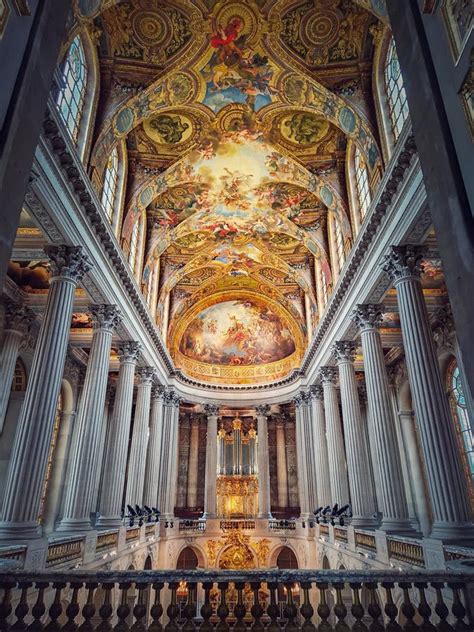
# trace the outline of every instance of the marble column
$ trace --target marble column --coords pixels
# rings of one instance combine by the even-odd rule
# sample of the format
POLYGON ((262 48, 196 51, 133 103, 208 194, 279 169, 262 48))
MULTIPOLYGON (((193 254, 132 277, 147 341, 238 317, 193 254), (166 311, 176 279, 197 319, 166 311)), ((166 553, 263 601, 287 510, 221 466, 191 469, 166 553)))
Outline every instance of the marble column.
POLYGON ((160 470, 163 424, 163 399, 164 387, 157 385, 152 387, 151 398, 150 429, 150 434, 148 443, 145 476, 144 501, 147 506, 158 508, 158 490, 160 470))
POLYGON ((314 385, 311 389, 311 395, 313 435, 312 456, 314 460, 318 505, 325 507, 332 503, 331 492, 328 451, 326 435, 326 425, 323 400, 323 391, 322 387, 318 385, 314 385))
POLYGON ((405 411, 400 410, 398 414, 401 429, 402 439, 407 458, 410 475, 418 520, 421 531, 424 536, 428 537, 431 531, 431 514, 425 487, 425 477, 418 447, 419 442, 415 425, 414 413, 411 410, 405 411))
POLYGON ((196 508, 197 504, 198 467, 199 437, 200 420, 198 416, 191 416, 190 437, 190 448, 188 465, 187 498, 187 508, 196 508))
POLYGON ((369 432, 372 437, 372 446, 375 451, 372 455, 378 487, 379 508, 383 514, 380 529, 388 531, 413 533, 403 484, 401 463, 392 408, 390 399, 388 379, 380 334, 378 330, 382 320, 382 306, 373 304, 357 305, 352 317, 360 331, 363 352, 367 399, 369 432))
POLYGON ((160 484, 162 496, 162 507, 158 507, 162 512, 163 518, 173 518, 176 499, 178 468, 178 451, 179 429, 179 409, 180 399, 172 389, 164 392, 164 432, 169 439, 167 440, 163 436, 163 447, 166 452, 165 458, 163 462, 165 465, 164 482, 160 480, 160 484))
POLYGON ((90 515, 93 509, 93 493, 97 475, 99 442, 103 419, 113 332, 121 321, 119 310, 116 305, 90 305, 89 310, 93 324, 93 334, 81 399, 76 422, 74 429, 67 489, 62 520, 58 526, 58 531, 82 531, 91 529, 90 515))
POLYGON ((418 247, 409 246, 392 246, 390 254, 385 257, 383 268, 392 278, 397 294, 406 361, 416 418, 419 428, 421 444, 425 461, 433 515, 431 537, 452 541, 474 540, 467 491, 455 438, 455 431, 441 377, 420 278, 422 253, 418 247))
POLYGON ((288 507, 288 487, 287 466, 286 451, 284 417, 278 417, 276 421, 276 453, 277 475, 278 506, 280 509, 288 507))
POLYGON ((81 246, 47 246, 45 250, 51 261, 51 279, 44 316, 39 332, 25 396, 18 421, 7 478, 5 495, 0 518, 0 539, 12 539, 38 536, 38 515, 57 405, 64 367, 75 290, 80 279, 91 267, 81 246))
POLYGON ((345 451, 336 385, 336 369, 331 366, 326 366, 320 368, 320 377, 323 388, 323 392, 326 424, 326 435, 327 443, 331 493, 331 505, 337 504, 341 506, 350 501, 345 451))
POLYGON ((206 404, 203 409, 207 415, 206 455, 205 483, 204 506, 204 518, 215 518, 217 514, 217 437, 218 407, 211 404, 206 404))
POLYGON ((100 503, 100 516, 96 525, 101 528, 118 528, 122 522, 121 518, 127 461, 127 455, 131 421, 135 368, 141 349, 140 343, 133 341, 121 342, 118 349, 120 361, 120 365, 106 453, 103 482, 100 503))
POLYGON ((376 512, 376 504, 369 481, 371 476, 367 444, 362 419, 354 366, 354 360, 358 344, 354 341, 337 341, 333 347, 333 353, 338 364, 343 424, 346 447, 346 452, 353 517, 350 524, 355 527, 373 527, 377 525, 376 512))
POLYGON ((93 499, 92 506, 97 518, 99 510, 99 506, 100 490, 102 485, 105 460, 105 453, 110 429, 111 409, 110 403, 113 399, 115 392, 115 386, 108 384, 106 393, 102 423, 100 427, 100 434, 98 448, 98 461, 99 465, 97 468, 95 485, 94 486, 93 499))
POLYGON ((8 301, 5 311, 5 323, 4 334, 0 356, 0 435, 2 432, 5 418, 8 406, 13 378, 17 359, 20 352, 27 344, 30 336, 30 331, 31 325, 35 318, 34 313, 25 306, 8 301))
POLYGON ((136 370, 138 377, 138 383, 130 451, 127 473, 126 504, 142 507, 143 503, 143 496, 149 426, 152 383, 156 371, 151 367, 141 367, 136 370))
POLYGON ((308 474, 306 454, 308 445, 307 447, 305 440, 305 420, 307 404, 306 394, 301 391, 294 400, 295 406, 295 417, 296 421, 295 430, 296 445, 297 467, 298 489, 298 494, 300 509, 300 517, 307 519, 309 516, 310 509, 309 500, 309 493, 308 474))
POLYGON ((267 405, 261 405, 256 407, 257 427, 257 435, 258 439, 257 444, 258 480, 258 518, 263 518, 267 519, 271 518, 270 493, 269 453, 268 440, 268 429, 267 418, 271 408, 267 405))

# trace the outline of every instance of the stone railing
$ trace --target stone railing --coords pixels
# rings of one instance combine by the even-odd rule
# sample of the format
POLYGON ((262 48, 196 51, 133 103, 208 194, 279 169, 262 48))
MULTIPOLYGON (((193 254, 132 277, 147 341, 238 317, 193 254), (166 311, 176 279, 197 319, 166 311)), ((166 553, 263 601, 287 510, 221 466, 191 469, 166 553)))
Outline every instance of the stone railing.
POLYGON ((269 520, 269 527, 270 531, 296 531, 296 520, 269 520))
POLYGON ((422 568, 425 567, 424 553, 422 544, 415 541, 411 541, 407 539, 393 538, 389 538, 387 541, 389 558, 422 568))
POLYGON ((242 530, 255 530, 256 524, 255 520, 241 519, 237 520, 227 519, 220 521, 220 527, 223 531, 242 530))
POLYGON ((179 525, 179 532, 187 531, 198 532, 206 532, 206 524, 205 520, 201 520, 183 519, 185 520, 180 520, 179 525))
POLYGON ((400 622, 406 631, 470 631, 473 625, 474 573, 385 572, 297 570, 227 571, 195 571, 47 572, 32 574, 21 572, 0 572, 0 630, 60 631, 82 630, 159 631, 165 623, 167 632, 211 632, 214 628, 220 632, 249 630, 262 632, 265 626, 270 632, 325 631, 401 631, 400 622))

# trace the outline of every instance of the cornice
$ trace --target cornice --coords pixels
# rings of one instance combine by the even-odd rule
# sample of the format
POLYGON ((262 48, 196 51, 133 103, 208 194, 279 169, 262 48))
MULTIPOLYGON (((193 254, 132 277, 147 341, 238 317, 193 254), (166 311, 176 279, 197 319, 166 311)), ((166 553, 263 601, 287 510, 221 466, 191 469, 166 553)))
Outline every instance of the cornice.
POLYGON ((158 354, 170 375, 174 373, 174 366, 168 353, 149 314, 148 309, 133 277, 121 250, 105 217, 99 201, 81 162, 80 162, 72 145, 55 110, 54 104, 50 103, 43 123, 44 137, 54 155, 57 166, 61 169, 77 199, 85 217, 99 240, 112 265, 115 269, 139 315, 142 323, 154 342, 158 354))

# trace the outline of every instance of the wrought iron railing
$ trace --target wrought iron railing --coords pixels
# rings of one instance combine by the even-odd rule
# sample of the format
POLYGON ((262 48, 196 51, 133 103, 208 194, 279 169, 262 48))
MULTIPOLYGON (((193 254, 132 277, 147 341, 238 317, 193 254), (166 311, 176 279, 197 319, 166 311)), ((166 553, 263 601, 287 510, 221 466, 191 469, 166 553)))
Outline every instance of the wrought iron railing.
POLYGON ((474 572, 387 572, 298 570, 226 571, 199 571, 44 572, 40 573, 14 572, 0 572, 0 630, 59 631, 101 631, 153 631, 180 632, 225 632, 232 628, 233 632, 263 632, 264 628, 271 632, 317 632, 349 632, 384 632, 416 632, 467 632, 473 629, 474 572))

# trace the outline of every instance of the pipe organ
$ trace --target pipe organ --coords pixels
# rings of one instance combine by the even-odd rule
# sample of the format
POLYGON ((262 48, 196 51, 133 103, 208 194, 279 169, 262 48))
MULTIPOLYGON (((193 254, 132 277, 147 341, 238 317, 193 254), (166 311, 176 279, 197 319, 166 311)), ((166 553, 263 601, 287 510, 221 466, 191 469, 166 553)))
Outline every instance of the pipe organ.
POLYGON ((231 421, 231 428, 225 429, 223 422, 218 432, 217 443, 218 456, 217 469, 217 509, 219 517, 228 518, 250 518, 255 517, 258 511, 257 446, 257 433, 252 422, 247 432, 243 427, 243 421, 237 417, 231 421))

